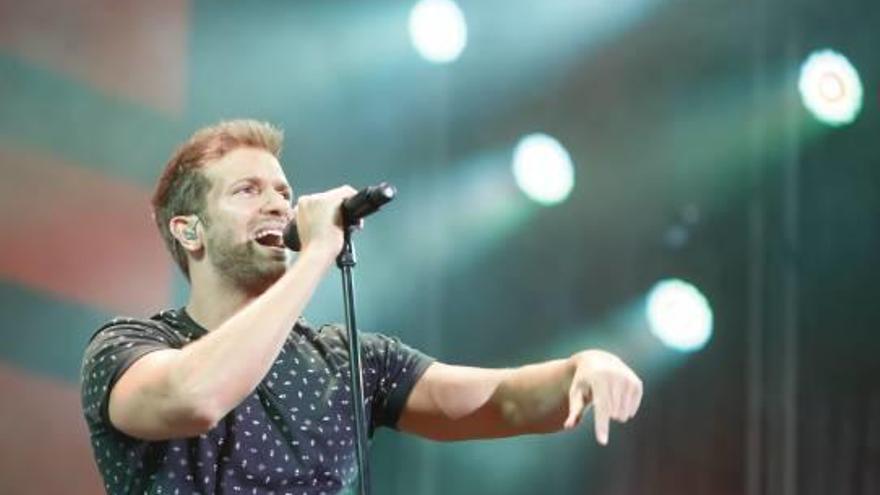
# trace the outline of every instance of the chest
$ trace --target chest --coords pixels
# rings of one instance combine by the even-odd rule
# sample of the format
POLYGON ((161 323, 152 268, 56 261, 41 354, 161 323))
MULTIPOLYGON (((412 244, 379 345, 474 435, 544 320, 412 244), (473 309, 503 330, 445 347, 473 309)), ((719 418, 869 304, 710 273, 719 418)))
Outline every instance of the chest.
POLYGON ((356 472, 354 443, 355 435, 351 412, 347 369, 310 353, 286 352, 280 355, 261 384, 211 432, 211 442, 219 447, 217 455, 221 477, 229 477, 271 484, 272 480, 290 480, 293 484, 303 480, 311 482, 340 482, 353 476, 356 472))

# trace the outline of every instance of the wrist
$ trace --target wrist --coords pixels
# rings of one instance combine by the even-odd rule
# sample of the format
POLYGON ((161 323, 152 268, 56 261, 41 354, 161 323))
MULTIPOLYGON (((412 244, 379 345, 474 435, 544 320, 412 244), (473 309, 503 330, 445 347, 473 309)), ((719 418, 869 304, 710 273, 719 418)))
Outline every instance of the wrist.
POLYGON ((304 246, 298 257, 301 260, 307 263, 316 263, 326 268, 333 264, 341 249, 333 243, 327 242, 323 242, 314 241, 304 246))

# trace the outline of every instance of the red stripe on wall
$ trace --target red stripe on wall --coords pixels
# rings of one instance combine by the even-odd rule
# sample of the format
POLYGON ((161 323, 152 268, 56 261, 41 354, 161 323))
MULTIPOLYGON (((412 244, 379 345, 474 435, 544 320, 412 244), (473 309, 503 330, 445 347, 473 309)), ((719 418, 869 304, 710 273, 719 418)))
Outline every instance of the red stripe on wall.
POLYGON ((113 0, 67 0, 63 2, 52 0, 0 0, 0 51, 22 58, 30 63, 63 73, 109 94, 139 103, 173 116, 181 115, 183 109, 187 77, 186 64, 189 4, 187 0, 156 0, 141 2, 120 2, 113 0))
POLYGON ((109 178, 99 173, 32 150, 13 149, 0 144, 0 232, 0 276, 42 290, 50 292, 69 300, 103 309, 109 312, 140 316, 148 315, 170 304, 173 267, 151 218, 149 203, 150 192, 138 186, 109 178))
POLYGON ((0 437, 0 494, 50 494, 89 495, 103 493, 103 487, 92 456, 87 429, 81 411, 78 388, 39 377, 31 376, 4 365, 0 365, 0 391, 5 399, 0 410, 0 423, 2 430, 0 437))

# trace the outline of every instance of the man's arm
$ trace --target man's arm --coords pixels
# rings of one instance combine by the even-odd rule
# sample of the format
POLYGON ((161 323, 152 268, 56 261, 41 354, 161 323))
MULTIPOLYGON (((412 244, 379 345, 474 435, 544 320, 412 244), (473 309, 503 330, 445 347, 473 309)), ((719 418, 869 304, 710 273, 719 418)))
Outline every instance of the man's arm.
POLYGON ((131 436, 149 440, 188 437, 208 431, 233 408, 255 389, 272 365, 292 328, 323 276, 331 265, 342 244, 342 231, 339 227, 338 210, 342 200, 355 192, 350 188, 341 188, 322 194, 301 198, 298 204, 298 225, 304 248, 296 261, 272 287, 207 335, 181 349, 169 349, 152 352, 140 358, 126 370, 113 387, 109 399, 109 416, 113 426, 131 436))
POLYGON ((455 366, 439 363, 432 364, 413 388, 398 424, 401 430, 438 440, 455 440, 502 437, 531 433, 543 433, 572 428, 578 424, 586 408, 592 404, 594 408, 596 438, 601 444, 607 444, 610 419, 625 422, 636 413, 642 396, 642 383, 632 370, 613 354, 589 349, 564 359, 534 364, 512 369, 490 369, 455 366))

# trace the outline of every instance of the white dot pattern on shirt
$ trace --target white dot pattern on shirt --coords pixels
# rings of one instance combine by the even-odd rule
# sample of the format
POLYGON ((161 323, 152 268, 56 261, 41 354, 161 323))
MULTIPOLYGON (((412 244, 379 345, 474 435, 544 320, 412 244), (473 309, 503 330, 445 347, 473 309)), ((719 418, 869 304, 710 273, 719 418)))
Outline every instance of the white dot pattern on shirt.
MULTIPOLYGON (((306 494, 337 493, 356 478, 353 419, 350 408, 347 361, 343 328, 328 326, 317 332, 304 325, 295 327, 262 384, 210 432, 199 437, 163 442, 143 442, 127 437, 106 424, 106 400, 113 375, 149 350, 182 346, 199 336, 175 310, 156 315, 167 325, 121 318, 100 329, 88 348, 83 366, 83 406, 92 435, 93 450, 108 493, 287 493, 306 494)), ((387 337, 375 334, 361 334, 364 371, 365 407, 372 427, 392 424, 406 394, 392 396, 400 384, 407 392, 431 359, 387 337)))

